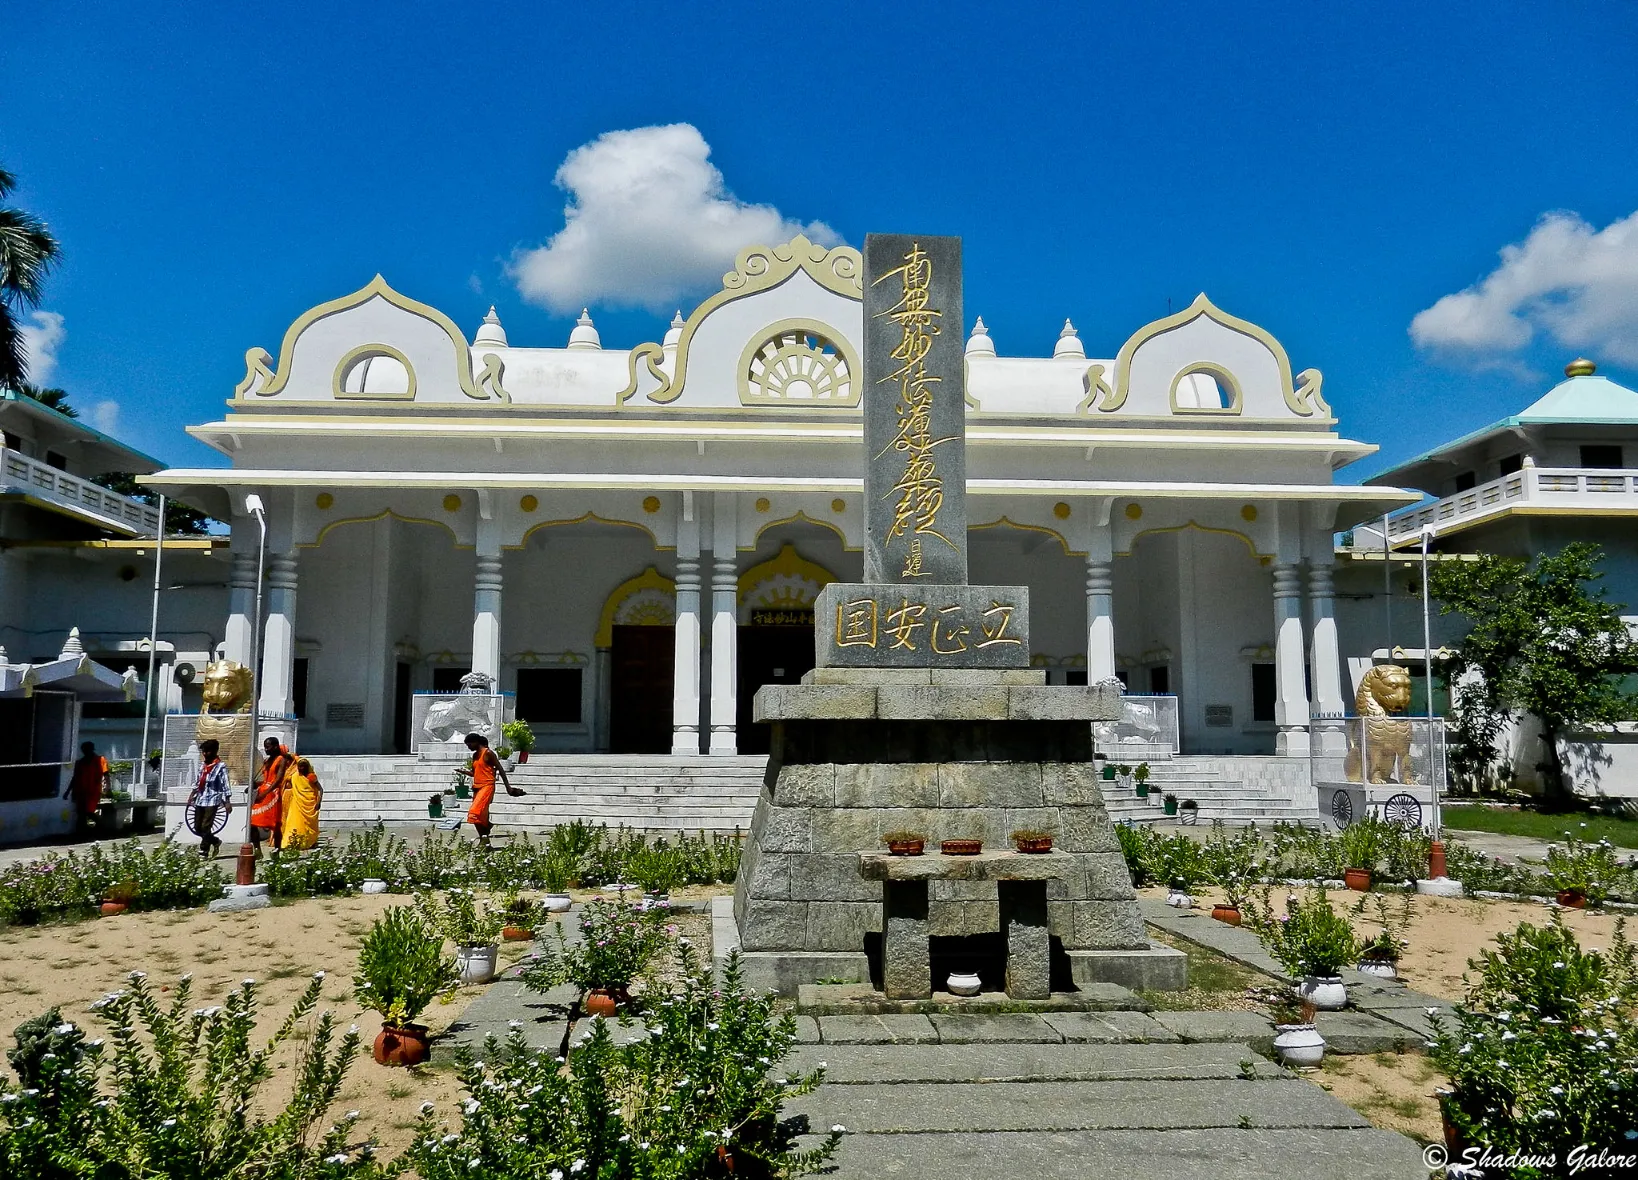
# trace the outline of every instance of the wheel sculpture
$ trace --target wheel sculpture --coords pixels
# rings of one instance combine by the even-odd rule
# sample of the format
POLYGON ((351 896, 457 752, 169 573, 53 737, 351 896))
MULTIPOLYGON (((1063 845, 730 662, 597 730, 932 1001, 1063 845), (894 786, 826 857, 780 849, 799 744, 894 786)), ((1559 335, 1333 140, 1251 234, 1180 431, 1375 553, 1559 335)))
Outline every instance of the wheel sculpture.
POLYGON ((1422 825, 1423 813, 1422 805, 1413 795, 1401 792, 1390 797, 1383 806, 1383 817, 1386 822, 1408 830, 1420 829, 1422 825))
MULTIPOLYGON (((190 802, 186 807, 185 814, 185 823, 187 827, 194 835, 202 838, 207 834, 200 831, 197 816, 198 808, 190 802)), ((218 835, 226 827, 228 820, 227 807, 217 807, 212 820, 210 835, 218 835)))
POLYGON ((1353 822, 1353 806, 1350 794, 1346 789, 1336 789, 1333 794, 1330 811, 1332 819, 1341 827, 1345 828, 1353 822))

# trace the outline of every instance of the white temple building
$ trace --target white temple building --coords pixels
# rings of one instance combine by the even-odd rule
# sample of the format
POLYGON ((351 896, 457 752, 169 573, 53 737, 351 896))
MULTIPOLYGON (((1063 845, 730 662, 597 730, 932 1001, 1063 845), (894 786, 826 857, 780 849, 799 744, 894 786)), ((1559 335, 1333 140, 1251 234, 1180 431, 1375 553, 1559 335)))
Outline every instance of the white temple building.
MULTIPOLYGON (((267 505, 266 624, 259 697, 264 716, 299 718, 301 749, 317 755, 396 755, 409 750, 413 694, 453 688, 469 669, 492 675, 541 737, 536 751, 724 757, 766 751, 766 736, 750 723, 750 698, 760 684, 796 681, 812 664, 812 602, 823 583, 861 578, 860 255, 849 247, 826 250, 804 239, 743 252, 717 291, 648 345, 606 350, 585 313, 564 347, 514 347, 492 309, 469 339, 448 315, 398 293, 381 278, 295 318, 274 356, 256 347, 222 419, 189 430, 232 460, 226 469, 167 469, 144 480, 233 524, 224 654, 251 661, 258 525, 246 511, 247 494, 267 505)), ((1315 367, 1294 368, 1275 336, 1199 297, 1186 309, 1088 350, 1067 320, 1051 357, 1006 356, 979 319, 967 341, 970 580, 1030 586, 1033 658, 1058 683, 1119 676, 1133 692, 1176 696, 1181 753, 1245 758, 1307 755, 1311 716, 1340 714, 1351 701, 1337 630, 1333 580, 1337 533, 1420 499, 1414 491, 1337 484, 1336 471, 1377 449, 1340 435, 1315 367)))

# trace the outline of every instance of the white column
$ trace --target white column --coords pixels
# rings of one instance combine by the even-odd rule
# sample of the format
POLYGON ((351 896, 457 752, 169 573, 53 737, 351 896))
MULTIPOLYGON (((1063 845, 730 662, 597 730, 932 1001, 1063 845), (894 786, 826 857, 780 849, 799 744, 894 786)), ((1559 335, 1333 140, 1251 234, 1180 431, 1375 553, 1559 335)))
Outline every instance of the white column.
POLYGON ((472 647, 472 671, 482 673, 494 679, 495 691, 499 691, 500 657, 500 632, 503 580, 500 554, 486 555, 480 554, 476 560, 474 613, 472 647))
POLYGON ((259 710, 261 716, 283 718, 294 714, 293 679, 297 577, 297 559, 295 550, 270 556, 266 581, 267 616, 264 625, 259 710))
POLYGON ((712 581, 711 680, 709 753, 713 755, 734 755, 737 751, 737 650, 738 604, 736 501, 734 493, 714 494, 712 544, 712 581))
POLYGON ((259 533, 255 519, 248 516, 235 516, 233 530, 229 579, 229 612, 226 624, 224 657, 228 660, 249 667, 253 658, 256 568, 259 533))
POLYGON ((701 654, 699 521, 695 515, 693 493, 683 492, 681 498, 677 535, 677 567, 675 591, 673 734, 672 755, 697 755, 701 752, 699 731, 701 654))
MULTIPOLYGON (((1325 717, 1340 717, 1345 711, 1335 613, 1333 570, 1331 564, 1311 563, 1309 573, 1309 594, 1311 629, 1310 658, 1311 681, 1314 695, 1314 712, 1325 717)), ((1331 754, 1344 753, 1345 741, 1341 722, 1328 720, 1314 726, 1314 739, 1320 752, 1331 754)))
POLYGON ((1276 754, 1290 756, 1306 756, 1308 752, 1309 705, 1305 680, 1304 640, 1301 613, 1301 588, 1299 566, 1294 562, 1282 562, 1273 566, 1273 594, 1276 629, 1276 687, 1275 718, 1278 729, 1276 754))

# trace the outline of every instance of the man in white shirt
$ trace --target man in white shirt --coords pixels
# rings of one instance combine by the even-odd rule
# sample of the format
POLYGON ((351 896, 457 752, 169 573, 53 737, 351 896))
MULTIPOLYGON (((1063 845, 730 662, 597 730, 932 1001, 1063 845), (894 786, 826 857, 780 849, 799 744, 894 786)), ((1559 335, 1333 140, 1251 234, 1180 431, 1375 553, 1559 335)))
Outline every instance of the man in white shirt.
POLYGON ((200 856, 209 858, 220 849, 222 841, 214 834, 216 816, 219 809, 225 808, 227 814, 232 814, 231 791, 226 764, 219 756, 219 743, 214 739, 205 739, 198 744, 204 760, 197 784, 190 794, 188 802, 194 806, 194 830, 200 837, 200 856))

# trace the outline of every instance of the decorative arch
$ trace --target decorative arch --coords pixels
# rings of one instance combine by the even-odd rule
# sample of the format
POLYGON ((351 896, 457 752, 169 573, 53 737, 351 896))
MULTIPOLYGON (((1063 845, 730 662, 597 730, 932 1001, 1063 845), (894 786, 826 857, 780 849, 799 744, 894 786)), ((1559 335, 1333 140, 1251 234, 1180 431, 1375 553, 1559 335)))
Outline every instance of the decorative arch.
POLYGON ((651 565, 638 575, 622 583, 611 592, 603 606, 594 640, 595 647, 612 648, 612 632, 615 625, 648 625, 667 626, 675 624, 675 583, 651 565))
POLYGON ((738 601, 743 611, 754 609, 812 610, 821 589, 837 580, 830 570, 800 556, 793 545, 785 543, 774 557, 749 568, 740 575, 738 583, 738 601))
POLYGON ((757 529, 753 546, 760 543, 761 537, 770 529, 783 525, 795 523, 804 523, 818 526, 835 534, 842 543, 845 551, 859 551, 863 546, 852 546, 848 544, 845 532, 833 522, 818 519, 808 516, 803 510, 798 510, 795 514, 766 522, 757 529))
POLYGON ((461 547, 458 534, 448 522, 426 518, 421 518, 403 515, 389 508, 367 517, 350 517, 328 522, 321 528, 312 542, 298 542, 296 548, 317 548, 322 545, 326 536, 333 530, 344 525, 361 524, 368 524, 390 518, 408 524, 432 525, 447 531, 457 547, 473 548, 469 545, 461 547))
POLYGON ((968 531, 974 532, 1005 528, 1009 528, 1025 532, 1030 532, 1043 534, 1058 542, 1066 556, 1082 556, 1083 554, 1071 548, 1066 538, 1056 530, 1041 526, 1016 522, 1004 515, 994 521, 982 524, 969 524, 968 531))
POLYGON ((1219 534, 1235 538, 1245 544, 1252 556, 1265 563, 1269 560, 1267 555, 1258 552, 1251 537, 1243 532, 1232 529, 1202 525, 1195 521, 1191 520, 1181 525, 1146 528, 1134 533, 1126 549, 1117 551, 1117 556, 1130 556, 1137 540, 1146 535, 1153 534, 1175 533, 1192 529, 1206 533, 1219 534))
POLYGON ((544 521, 531 525, 522 535, 517 545, 506 547, 520 549, 527 545, 529 537, 535 532, 545 528, 567 526, 585 523, 591 523, 631 528, 645 534, 657 550, 669 547, 659 545, 658 539, 655 533, 642 524, 632 521, 604 518, 590 510, 578 517, 544 521))
POLYGON ((1239 382, 1230 371, 1218 364, 1207 362, 1196 362, 1179 371, 1172 379, 1169 397, 1171 411, 1175 414, 1224 415, 1238 415, 1242 412, 1243 396, 1239 382), (1221 391, 1226 391, 1229 404, 1217 406, 1182 405, 1179 399, 1179 391, 1184 379, 1196 375, 1203 375, 1212 379, 1221 391))

